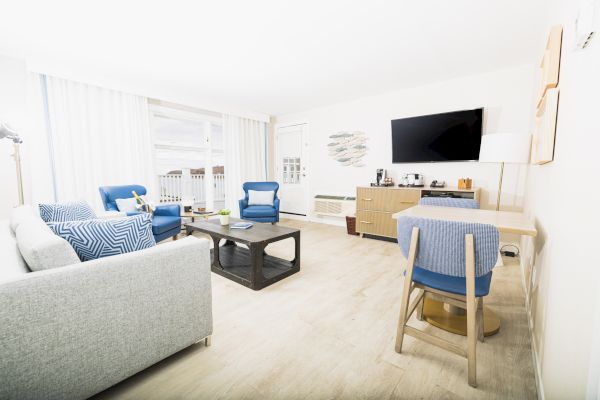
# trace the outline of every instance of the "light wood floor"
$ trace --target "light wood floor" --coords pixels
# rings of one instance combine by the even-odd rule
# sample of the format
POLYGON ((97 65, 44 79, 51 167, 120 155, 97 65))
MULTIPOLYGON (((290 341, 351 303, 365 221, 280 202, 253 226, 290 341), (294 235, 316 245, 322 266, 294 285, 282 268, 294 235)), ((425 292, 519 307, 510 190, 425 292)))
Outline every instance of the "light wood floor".
MULTIPOLYGON (((505 266, 495 269, 491 293, 485 303, 501 317, 502 324, 500 333, 477 345, 478 389, 467 385, 467 360, 406 336, 403 354, 394 353, 394 341, 402 288, 401 267, 404 261, 395 243, 349 236, 343 228, 320 224, 286 220, 280 224, 301 227, 302 263, 300 272, 263 290, 255 292, 212 273, 214 332, 211 348, 198 343, 100 394, 96 398, 151 399, 368 399, 425 398, 430 399, 495 398, 536 399, 534 371, 519 268, 516 260, 506 259, 505 266)), ((266 250, 271 254, 292 258, 294 243, 290 240, 270 245, 266 250)), ((466 340, 413 319, 413 325, 423 327, 458 343, 466 340)))

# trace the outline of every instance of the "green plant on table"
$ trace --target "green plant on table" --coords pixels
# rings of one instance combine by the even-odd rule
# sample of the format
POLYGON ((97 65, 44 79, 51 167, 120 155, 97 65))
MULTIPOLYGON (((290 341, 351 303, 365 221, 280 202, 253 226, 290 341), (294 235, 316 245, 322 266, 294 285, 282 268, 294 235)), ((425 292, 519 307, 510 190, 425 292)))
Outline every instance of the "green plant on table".
POLYGON ((231 211, 228 209, 222 209, 217 212, 218 215, 230 215, 231 211))

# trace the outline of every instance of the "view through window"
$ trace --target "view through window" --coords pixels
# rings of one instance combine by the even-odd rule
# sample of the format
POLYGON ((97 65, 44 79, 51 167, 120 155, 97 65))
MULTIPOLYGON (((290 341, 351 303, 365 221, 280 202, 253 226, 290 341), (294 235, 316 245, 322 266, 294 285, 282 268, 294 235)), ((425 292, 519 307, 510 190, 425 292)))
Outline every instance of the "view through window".
POLYGON ((221 121, 219 117, 200 113, 184 112, 163 107, 152 107, 153 125, 155 145, 156 169, 158 176, 158 185, 160 196, 160 202, 180 202, 184 205, 191 205, 195 208, 205 208, 210 211, 223 208, 225 200, 224 183, 225 178, 224 163, 223 136, 221 121))

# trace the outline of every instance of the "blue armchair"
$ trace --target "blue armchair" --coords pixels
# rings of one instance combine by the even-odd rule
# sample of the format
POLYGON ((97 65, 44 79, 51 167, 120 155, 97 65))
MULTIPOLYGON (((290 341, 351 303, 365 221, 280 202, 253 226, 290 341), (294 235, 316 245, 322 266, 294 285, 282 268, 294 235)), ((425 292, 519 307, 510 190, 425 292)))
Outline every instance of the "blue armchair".
MULTIPOLYGON (((156 207, 152 222, 152 229, 154 237, 157 243, 169 237, 175 237, 180 232, 181 228, 180 205, 162 205, 156 207)), ((131 191, 135 191, 139 196, 147 194, 146 187, 139 185, 125 185, 123 186, 108 186, 100 187, 99 190, 104 207, 106 211, 119 211, 115 199, 124 199, 134 197, 131 191)), ((134 215, 138 213, 128 213, 128 215, 134 215)))
POLYGON ((241 219, 250 220, 258 222, 270 222, 273 224, 279 221, 279 213, 280 201, 277 196, 277 192, 279 188, 279 184, 276 182, 247 182, 243 184, 243 188, 245 195, 243 199, 239 200, 240 214, 241 219), (273 205, 248 205, 248 201, 249 197, 248 192, 249 190, 260 191, 274 191, 274 198, 273 205))

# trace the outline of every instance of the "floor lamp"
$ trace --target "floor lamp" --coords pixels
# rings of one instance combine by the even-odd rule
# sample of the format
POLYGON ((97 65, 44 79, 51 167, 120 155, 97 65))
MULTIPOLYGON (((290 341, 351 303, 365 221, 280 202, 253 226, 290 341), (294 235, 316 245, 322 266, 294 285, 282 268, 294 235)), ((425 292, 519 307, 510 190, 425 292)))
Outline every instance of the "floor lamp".
POLYGON ((504 163, 524 164, 529 162, 531 141, 531 136, 527 134, 504 133, 484 134, 482 138, 479 158, 479 162, 486 162, 501 163, 500 177, 499 181, 496 208, 498 212, 500 208, 501 193, 503 179, 504 163))
POLYGON ((0 123, 0 140, 4 138, 9 139, 13 141, 14 151, 13 157, 14 157, 16 165, 17 182, 18 186, 19 205, 23 205, 24 203, 23 185, 20 154, 19 148, 22 140, 17 133, 4 123, 0 123))

